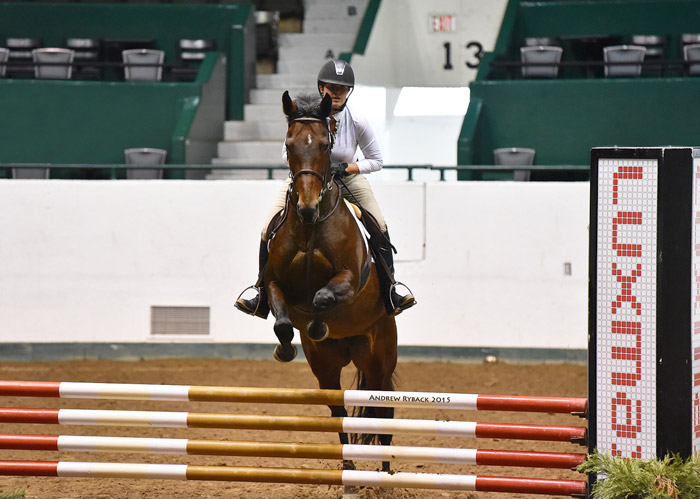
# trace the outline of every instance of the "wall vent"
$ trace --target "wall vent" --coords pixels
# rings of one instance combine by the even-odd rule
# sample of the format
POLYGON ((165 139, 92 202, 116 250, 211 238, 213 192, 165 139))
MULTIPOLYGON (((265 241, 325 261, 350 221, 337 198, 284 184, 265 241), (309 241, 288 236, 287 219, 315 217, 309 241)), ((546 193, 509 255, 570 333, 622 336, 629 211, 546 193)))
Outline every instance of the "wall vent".
POLYGON ((210 307, 180 306, 151 306, 151 335, 210 335, 210 307))

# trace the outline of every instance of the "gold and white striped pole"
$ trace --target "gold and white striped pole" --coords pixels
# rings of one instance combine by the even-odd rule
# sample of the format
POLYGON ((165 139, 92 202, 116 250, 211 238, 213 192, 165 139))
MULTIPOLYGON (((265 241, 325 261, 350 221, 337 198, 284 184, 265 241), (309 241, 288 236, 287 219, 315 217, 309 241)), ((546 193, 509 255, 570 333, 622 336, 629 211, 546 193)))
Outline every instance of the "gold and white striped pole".
POLYGON ((9 435, 0 435, 0 449, 75 452, 115 452, 190 455, 215 455, 257 457, 382 461, 415 461, 425 463, 510 466, 573 469, 584 462, 586 454, 579 454, 447 448, 368 445, 271 442, 243 441, 221 441, 186 439, 55 435, 9 435))
POLYGON ((204 386, 66 382, 0 381, 0 396, 52 397, 69 398, 142 400, 271 403, 294 404, 312 404, 337 406, 386 407, 400 407, 467 410, 486 410, 585 414, 588 400, 581 398, 493 395, 426 392, 379 391, 365 390, 338 390, 204 386))
POLYGON ((362 486, 394 488, 412 488, 542 494, 567 496, 586 493, 588 484, 584 481, 501 477, 490 477, 471 475, 437 474, 400 472, 393 473, 353 470, 325 470, 202 466, 170 464, 70 462, 0 461, 0 475, 13 476, 41 476, 66 477, 165 479, 180 480, 205 480, 243 482, 287 483, 325 485, 362 486))
POLYGON ((584 441, 586 434, 586 427, 578 427, 433 420, 419 420, 353 417, 293 416, 242 415, 234 414, 146 411, 68 409, 0 408, 0 423, 123 426, 135 426, 267 430, 378 434, 412 434, 474 438, 507 438, 529 440, 560 441, 584 441))

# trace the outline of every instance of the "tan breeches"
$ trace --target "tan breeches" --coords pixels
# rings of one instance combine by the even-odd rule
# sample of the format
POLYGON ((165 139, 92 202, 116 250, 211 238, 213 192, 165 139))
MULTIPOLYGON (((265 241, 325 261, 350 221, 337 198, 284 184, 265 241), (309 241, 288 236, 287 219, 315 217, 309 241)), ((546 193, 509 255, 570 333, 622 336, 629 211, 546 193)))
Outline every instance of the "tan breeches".
MULTIPOLYGON (((343 181, 347 187, 362 206, 375 217, 382 231, 386 232, 387 226, 369 183, 364 175, 356 174, 344 178, 343 181)), ((272 219, 277 213, 285 208, 286 199, 286 195, 291 179, 288 178, 277 194, 273 205, 267 217, 261 233, 262 240, 266 240, 266 231, 272 219)), ((341 187, 344 198, 350 202, 355 203, 353 198, 344 187, 341 187)))

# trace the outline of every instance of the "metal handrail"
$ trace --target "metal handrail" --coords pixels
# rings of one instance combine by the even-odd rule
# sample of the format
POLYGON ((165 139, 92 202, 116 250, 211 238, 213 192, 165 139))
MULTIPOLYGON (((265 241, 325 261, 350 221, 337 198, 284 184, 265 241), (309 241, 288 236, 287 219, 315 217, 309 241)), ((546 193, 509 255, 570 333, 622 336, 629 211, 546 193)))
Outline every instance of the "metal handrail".
MULTIPOLYGON (((116 170, 138 169, 142 168, 170 170, 267 170, 269 179, 274 179, 274 170, 288 170, 288 166, 283 164, 273 165, 223 165, 201 164, 166 164, 148 165, 126 164, 68 164, 46 163, 0 163, 0 168, 16 168, 20 169, 29 168, 70 169, 110 169, 110 179, 117 179, 116 170)), ((445 172, 453 170, 458 171, 475 171, 502 172, 525 171, 588 171, 589 165, 444 165, 418 164, 420 165, 384 165, 382 169, 399 169, 408 170, 408 181, 413 181, 413 170, 431 170, 440 172, 440 181, 445 181, 445 172)))

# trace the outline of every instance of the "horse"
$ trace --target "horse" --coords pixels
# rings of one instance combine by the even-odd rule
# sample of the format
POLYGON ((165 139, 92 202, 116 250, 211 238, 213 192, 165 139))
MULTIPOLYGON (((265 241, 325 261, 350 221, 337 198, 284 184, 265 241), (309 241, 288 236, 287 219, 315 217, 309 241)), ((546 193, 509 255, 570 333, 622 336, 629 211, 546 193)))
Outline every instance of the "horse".
MULTIPOLYGON (((340 389, 341 370, 352 362, 357 369, 356 379, 357 389, 380 390, 394 390, 393 379, 397 361, 397 332, 395 319, 387 314, 380 292, 379 278, 374 263, 357 221, 344 201, 337 181, 330 173, 330 158, 333 136, 329 131, 328 118, 333 110, 330 95, 322 99, 309 95, 298 96, 294 102, 285 90, 282 100, 288 127, 285 142, 290 170, 291 182, 282 219, 269 242, 269 257, 264 276, 269 305, 275 319, 274 330, 279 342, 275 349, 275 359, 288 362, 296 356, 296 347, 291 343, 295 328, 300 331, 301 343, 309 365, 321 389, 340 389)), ((359 416, 393 418, 394 408, 360 408, 354 412, 359 416)), ((353 442, 390 444, 393 435, 353 435, 353 442)), ((329 406, 332 417, 347 417, 347 410, 341 406, 329 406)), ((348 444, 348 435, 340 432, 339 439, 342 444, 348 444)), ((344 469, 355 469, 351 460, 343 463, 344 469)), ((389 462, 382 462, 383 470, 389 471, 389 462)))

